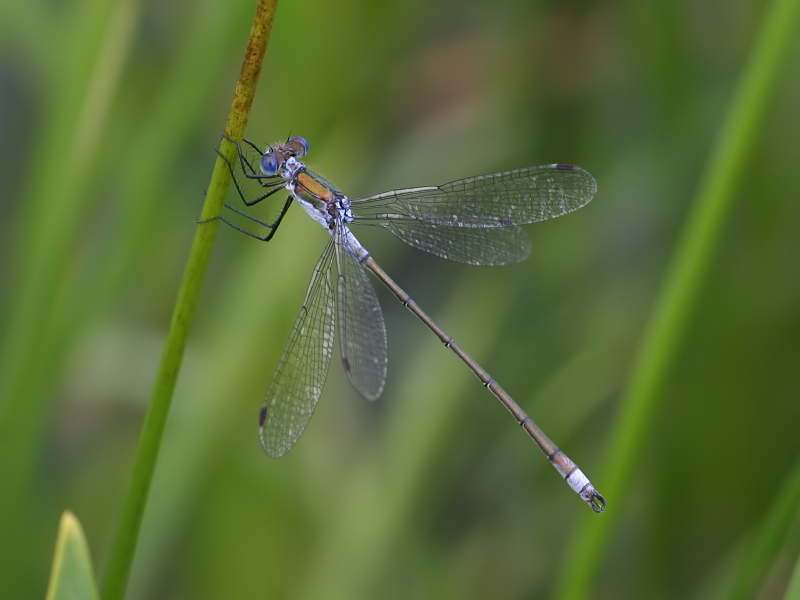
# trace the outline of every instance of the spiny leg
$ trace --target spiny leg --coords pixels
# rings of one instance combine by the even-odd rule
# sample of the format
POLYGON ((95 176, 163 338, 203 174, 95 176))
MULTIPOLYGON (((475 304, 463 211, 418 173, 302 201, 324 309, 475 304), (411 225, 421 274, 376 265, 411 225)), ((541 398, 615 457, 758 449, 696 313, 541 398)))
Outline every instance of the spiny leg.
POLYGON ((201 221, 197 221, 198 224, 208 223, 215 220, 219 220, 231 227, 255 239, 266 242, 271 240, 278 228, 292 201, 293 198, 290 194, 279 215, 273 223, 263 221, 225 203, 225 207, 248 219, 257 223, 269 229, 269 233, 264 236, 259 235, 243 228, 228 220, 224 216, 220 215, 201 221))
MULTIPOLYGON (((238 154, 243 173, 246 178, 256 180, 262 187, 270 187, 274 185, 281 185, 283 182, 279 176, 269 176, 259 173, 246 156, 239 142, 223 134, 222 137, 234 143, 237 147, 238 154), (274 181, 277 177, 279 181, 274 181)), ((243 141, 255 150, 260 156, 264 153, 254 144, 245 138, 243 141)), ((231 168, 232 166, 229 161, 225 158, 231 168)), ((216 151, 219 153, 219 146, 216 151)))
MULTIPOLYGON (((246 206, 252 206, 260 202, 274 193, 283 186, 284 182, 282 177, 268 177, 265 175, 257 175, 249 161, 242 151, 242 148, 237 141, 223 135, 226 140, 229 140, 235 144, 239 151, 239 162, 242 168, 242 173, 249 179, 255 179, 261 187, 274 187, 275 189, 259 197, 252 200, 247 200, 247 195, 239 184, 239 180, 236 176, 236 171, 231 163, 225 155, 221 153, 218 145, 214 150, 220 155, 227 165, 239 195, 246 206)), ((251 146, 254 144, 248 142, 251 146)))
POLYGON ((274 188, 269 191, 251 200, 248 200, 246 195, 232 169, 231 170, 231 176, 238 193, 242 201, 247 207, 251 207, 274 194, 284 189, 284 181, 282 180, 274 182, 270 182, 269 186, 274 188))
POLYGON ((263 151, 255 144, 249 140, 245 138, 243 138, 243 142, 247 144, 256 151, 259 155, 263 155, 263 151))
POLYGON ((243 216, 248 219, 268 228, 273 230, 277 229, 288 209, 293 199, 293 196, 289 195, 279 215, 273 223, 270 223, 263 221, 236 208, 227 204, 225 206, 229 209, 243 216))
MULTIPOLYGON (((247 195, 241 186, 232 163, 221 152, 218 145, 216 151, 225 161, 228 166, 232 179, 242 202, 247 206, 251 207, 274 194, 280 191, 283 187, 284 182, 282 178, 272 181, 261 181, 259 178, 259 184, 264 187, 273 187, 273 189, 249 201, 247 195)), ((224 206, 248 218, 257 222, 274 231, 277 227, 282 219, 288 207, 288 200, 277 220, 273 223, 268 223, 252 217, 233 207, 227 204, 224 206)), ((248 176, 248 168, 253 172, 253 167, 245 156, 239 143, 231 138, 223 134, 223 137, 236 144, 243 173, 248 176)), ((258 152, 259 150, 253 143, 248 140, 243 140, 258 152)))

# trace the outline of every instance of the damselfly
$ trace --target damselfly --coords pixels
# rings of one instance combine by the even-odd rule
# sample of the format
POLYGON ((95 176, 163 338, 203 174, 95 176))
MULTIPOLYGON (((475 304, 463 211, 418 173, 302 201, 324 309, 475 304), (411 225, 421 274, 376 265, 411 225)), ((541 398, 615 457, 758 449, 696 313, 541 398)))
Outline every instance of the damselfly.
POLYGON ((530 241, 519 225, 543 221, 569 213, 587 204, 597 191, 596 181, 589 172, 571 164, 554 164, 517 169, 463 179, 440 186, 403 189, 352 200, 299 160, 310 150, 304 138, 297 136, 261 151, 254 143, 243 140, 260 157, 256 166, 238 141, 228 139, 236 144, 241 176, 226 158, 238 192, 245 205, 250 207, 284 189, 290 193, 279 215, 271 224, 227 204, 227 208, 265 227, 269 232, 262 236, 242 228, 221 215, 215 218, 261 241, 270 241, 293 200, 332 235, 315 267, 300 313, 295 321, 266 394, 259 420, 261 442, 267 454, 276 459, 292 449, 314 413, 328 371, 334 347, 334 329, 338 328, 341 360, 352 385, 365 399, 374 400, 383 392, 387 371, 387 338, 381 307, 366 272, 370 271, 460 359, 512 414, 571 487, 597 512, 603 512, 605 501, 578 467, 554 444, 508 394, 380 268, 349 229, 351 225, 376 225, 386 228, 407 244, 444 258, 473 265, 501 265, 523 261, 530 252, 530 241), (252 199, 245 192, 241 175, 268 190, 252 199), (334 287, 332 268, 335 261, 338 276, 334 287))

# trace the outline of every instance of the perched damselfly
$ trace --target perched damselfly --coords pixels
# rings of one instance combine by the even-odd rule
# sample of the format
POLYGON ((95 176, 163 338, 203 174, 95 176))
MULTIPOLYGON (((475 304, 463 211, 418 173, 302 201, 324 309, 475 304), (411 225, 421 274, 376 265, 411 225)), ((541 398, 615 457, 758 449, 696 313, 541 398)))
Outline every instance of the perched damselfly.
POLYGON ((297 136, 263 151, 245 139, 246 148, 233 139, 238 149, 238 166, 226 160, 243 203, 250 207, 284 189, 290 193, 279 215, 271 224, 226 204, 227 208, 267 228, 268 233, 262 236, 242 228, 221 215, 215 218, 261 241, 271 240, 293 199, 332 235, 315 267, 300 313, 296 318, 266 394, 259 418, 260 438, 266 453, 276 459, 292 448, 308 424, 320 396, 333 353, 335 323, 339 333, 341 360, 352 385, 365 399, 374 400, 383 392, 387 372, 387 338, 381 307, 366 272, 370 271, 459 358, 460 358, 511 413, 571 487, 597 512, 603 512, 605 501, 578 467, 556 446, 502 388, 383 271, 351 232, 350 225, 377 225, 389 230, 407 244, 444 258, 473 265, 501 265, 523 261, 530 252, 530 241, 520 226, 571 213, 589 202, 597 191, 596 181, 590 173, 572 164, 554 164, 517 169, 463 179, 440 186, 401 189, 351 201, 326 179, 308 169, 300 160, 310 149, 305 139, 297 136), (257 183, 268 191, 249 199, 240 176, 257 183), (251 149, 258 153, 258 164, 244 152, 251 149), (334 286, 331 269, 335 261, 338 275, 334 286))

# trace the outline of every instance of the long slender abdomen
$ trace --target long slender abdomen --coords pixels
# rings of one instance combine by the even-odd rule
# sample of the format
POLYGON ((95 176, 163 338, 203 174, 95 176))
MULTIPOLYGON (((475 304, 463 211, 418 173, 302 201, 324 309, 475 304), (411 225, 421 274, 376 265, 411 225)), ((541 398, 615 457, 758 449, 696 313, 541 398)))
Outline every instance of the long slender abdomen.
POLYGON ((526 413, 480 365, 465 352, 457 342, 431 319, 378 265, 350 233, 356 246, 351 254, 360 260, 361 264, 372 272, 389 288, 399 301, 420 319, 445 345, 449 349, 460 358, 489 390, 497 397, 540 448, 551 463, 572 488, 597 513, 602 512, 606 504, 605 499, 599 494, 585 475, 544 433, 526 413))

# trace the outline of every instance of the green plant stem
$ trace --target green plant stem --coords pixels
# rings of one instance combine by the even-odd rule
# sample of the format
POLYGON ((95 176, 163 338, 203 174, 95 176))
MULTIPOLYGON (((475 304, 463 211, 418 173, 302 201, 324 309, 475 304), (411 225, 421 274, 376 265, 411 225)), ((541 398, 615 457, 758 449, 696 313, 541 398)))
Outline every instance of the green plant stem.
POLYGON ((617 422, 611 436, 611 446, 604 471, 595 481, 608 500, 608 508, 602 517, 591 515, 582 517, 576 525, 556 592, 556 598, 574 599, 587 597, 599 568, 614 525, 620 514, 646 440, 655 420, 660 394, 698 299, 712 259, 749 158, 756 147, 755 142, 776 89, 781 66, 795 37, 799 0, 774 0, 767 9, 751 53, 719 133, 691 211, 676 249, 641 344, 617 422))
MULTIPOLYGON (((141 436, 131 481, 109 557, 102 597, 106 600, 121 600, 124 596, 156 462, 192 320, 218 227, 218 221, 211 221, 198 227, 184 274, 141 436)), ((226 127, 226 135, 234 139, 240 138, 244 131, 252 104, 277 5, 277 0, 259 0, 243 65, 226 127)), ((200 220, 209 219, 221 213, 230 181, 230 173, 224 160, 218 156, 212 175, 200 220)), ((224 139, 220 149, 230 161, 235 158, 235 146, 224 139)))

